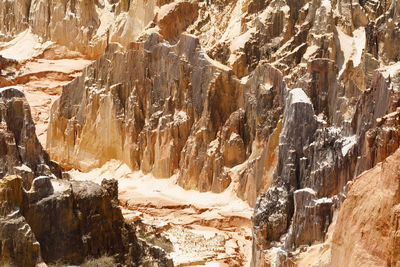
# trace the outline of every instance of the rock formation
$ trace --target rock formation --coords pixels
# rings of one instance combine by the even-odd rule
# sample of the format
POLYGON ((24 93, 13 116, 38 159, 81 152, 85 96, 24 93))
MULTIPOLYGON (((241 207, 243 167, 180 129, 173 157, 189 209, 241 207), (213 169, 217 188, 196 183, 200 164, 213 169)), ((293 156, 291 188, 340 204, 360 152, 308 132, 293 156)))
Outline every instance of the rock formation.
MULTIPOLYGON (((266 157, 265 151, 252 151, 252 146, 265 144, 277 125, 287 89, 280 72, 267 64, 260 66, 246 82, 241 82, 233 76, 232 71, 212 60, 200 50, 197 39, 189 35, 182 35, 178 43, 172 46, 165 42, 160 35, 154 33, 143 43, 131 43, 132 48, 125 52, 116 44, 109 46, 109 51, 85 70, 83 75, 65 87, 61 96, 52 109, 48 135, 48 150, 52 157, 66 166, 71 165, 85 171, 100 166, 112 158, 121 160, 134 169, 150 172, 157 177, 168 177, 179 171, 178 183, 185 188, 206 191, 221 192, 230 184, 231 178, 227 170, 251 158, 251 166, 266 157), (264 107, 268 107, 269 111, 264 113, 264 107), (128 70, 135 68, 134 73, 128 70)), ((253 177, 257 176, 257 184, 261 184, 263 164, 259 164, 256 176, 245 167, 241 172, 240 194, 254 203, 258 190, 253 177)))
POLYGON ((29 105, 25 98, 22 87, 6 87, 0 89, 0 108, 1 112, 0 119, 0 171, 0 178, 9 175, 15 174, 20 175, 23 179, 24 187, 29 190, 32 182, 35 177, 44 175, 61 178, 63 170, 58 164, 51 160, 38 141, 35 132, 35 126, 32 120, 29 105))
MULTIPOLYGON (((122 160, 133 169, 150 172, 157 177, 168 177, 176 173, 180 185, 187 189, 221 192, 232 182, 238 183, 237 194, 251 204, 255 204, 253 265, 260 266, 268 254, 268 249, 278 245, 289 251, 295 250, 298 246, 324 240, 325 232, 332 219, 334 208, 340 205, 347 182, 384 159, 398 148, 396 129, 379 127, 397 107, 398 65, 390 66, 389 62, 396 59, 397 47, 384 50, 386 35, 396 35, 398 31, 389 25, 396 25, 397 0, 388 5, 368 1, 362 5, 346 1, 306 1, 293 3, 289 1, 254 2, 223 6, 219 1, 210 4, 199 2, 197 15, 192 8, 193 3, 170 3, 160 9, 158 16, 141 37, 142 41, 129 44, 126 49, 116 44, 110 45, 105 54, 84 71, 83 76, 64 88, 62 96, 53 108, 48 137, 49 154, 64 165, 87 170, 101 165, 111 158, 122 160), (212 7, 227 13, 244 12, 239 29, 234 31, 231 27, 234 20, 218 24, 212 22, 212 7), (218 27, 223 27, 225 41, 211 46, 204 38, 218 27), (182 14, 181 21, 172 22, 177 28, 169 29, 165 20, 178 18, 172 14, 182 14), (307 233, 299 233, 315 223, 324 224, 307 233), (385 33, 376 33, 376 25, 385 25, 385 33), (301 203, 307 203, 312 211, 302 210, 301 203), (185 29, 198 37, 178 33, 185 29), (289 91, 285 82, 292 86, 302 88, 289 91), (201 45, 215 61, 203 53, 201 45), (304 197, 305 192, 313 192, 310 197, 304 197), (385 65, 380 71, 378 61, 385 65), (136 72, 124 71, 134 67, 136 72), (91 140, 96 136, 95 146, 91 140)), ((389 119, 387 123, 394 127, 396 123, 389 119)))
MULTIPOLYGON (((379 1, 325 0, 240 0, 236 1, 180 0, 136 0, 60 1, 18 0, 0 5, 0 40, 9 40, 27 30, 45 41, 58 43, 96 60, 83 71, 82 75, 63 87, 62 94, 52 107, 46 146, 51 158, 65 167, 88 171, 114 159, 120 160, 131 168, 162 178, 177 176, 177 182, 182 188, 220 193, 232 185, 238 196, 254 206, 252 266, 289 265, 302 247, 326 241, 326 234, 339 209, 338 223, 346 231, 345 217, 359 211, 349 207, 357 193, 352 190, 346 200, 347 190, 353 179, 383 161, 397 150, 399 146, 400 22, 400 2, 396 0, 379 1)), ((20 121, 23 103, 7 109, 17 118, 7 123, 7 133, 12 132, 14 139, 3 137, 4 156, 12 159, 10 165, 0 165, 3 175, 20 174, 28 191, 35 176, 42 175, 61 177, 63 172, 42 150, 37 141, 25 141, 34 134, 28 121, 20 121)), ((335 263, 353 266, 359 256, 345 249, 344 232, 336 229, 332 238, 334 259, 353 257, 350 261, 335 263)), ((397 265, 396 229, 385 253, 378 249, 367 253, 377 257, 376 265, 386 262, 397 265)), ((377 210, 378 222, 386 215, 377 210)), ((396 224, 396 211, 391 221, 396 224)), ((90 251, 90 244, 82 251, 90 251)))
POLYGON ((133 266, 144 264, 153 264, 157 266, 171 266, 172 262, 167 258, 163 250, 149 245, 137 239, 133 226, 125 222, 118 204, 118 182, 114 180, 104 180, 101 186, 90 182, 68 181, 63 173, 63 169, 53 162, 37 140, 29 106, 24 96, 22 89, 17 87, 0 88, 1 113, 0 150, 1 162, 0 197, 0 238, 1 248, 0 261, 1 265, 20 266, 33 266, 61 262, 72 264, 79 264, 89 257, 100 257, 104 255, 113 255, 118 262, 133 266))
POLYGON ((335 223, 331 225, 331 232, 328 239, 321 245, 315 245, 317 251, 314 251, 314 246, 309 250, 297 256, 296 261, 299 266, 356 266, 360 265, 373 266, 398 266, 399 262, 398 248, 399 244, 398 232, 399 178, 398 159, 399 161, 399 149, 394 154, 390 156, 373 168, 365 172, 352 181, 348 190, 347 197, 339 209, 335 223))

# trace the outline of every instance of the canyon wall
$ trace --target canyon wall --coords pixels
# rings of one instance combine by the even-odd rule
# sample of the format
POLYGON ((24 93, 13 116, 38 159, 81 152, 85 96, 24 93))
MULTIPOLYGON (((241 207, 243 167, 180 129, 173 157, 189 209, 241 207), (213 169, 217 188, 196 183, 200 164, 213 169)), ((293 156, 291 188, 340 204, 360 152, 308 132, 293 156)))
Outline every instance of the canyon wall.
POLYGON ((149 245, 144 241, 137 239, 133 225, 125 222, 118 204, 118 182, 114 180, 103 180, 101 186, 92 182, 69 181, 68 176, 58 164, 50 160, 48 155, 42 148, 35 134, 35 127, 31 116, 30 109, 21 87, 8 87, 0 89, 0 165, 1 169, 0 178, 0 237, 1 243, 0 264, 6 266, 46 266, 51 263, 80 264, 86 259, 100 257, 107 255, 115 255, 116 261, 131 266, 151 264, 155 266, 172 266, 171 260, 167 258, 165 253, 162 249, 149 245))
POLYGON ((34 178, 45 175, 60 179, 63 175, 63 169, 56 163, 50 160, 49 155, 45 152, 37 139, 35 132, 35 126, 32 119, 29 105, 26 100, 23 92, 22 87, 4 87, 0 89, 0 141, 0 178, 10 175, 18 175, 22 177, 25 188, 29 189, 34 178))
MULTIPOLYGON (((53 106, 48 138, 49 153, 65 166, 88 170, 100 166, 110 159, 115 158, 127 163, 130 167, 161 178, 177 174, 178 184, 187 189, 220 192, 233 183, 238 196, 255 206, 253 244, 253 266, 261 266, 275 260, 283 262, 300 246, 323 241, 334 211, 344 201, 346 184, 363 171, 368 170, 394 152, 398 148, 397 119, 391 119, 398 105, 398 85, 399 65, 395 63, 399 51, 396 46, 384 47, 389 37, 398 35, 398 16, 398 1, 383 3, 368 1, 361 4, 350 1, 271 1, 267 3, 239 3, 243 13, 242 30, 232 30, 230 22, 217 24, 200 18, 215 9, 200 1, 197 17, 185 30, 195 35, 171 33, 163 23, 169 14, 185 14, 190 19, 172 22, 178 25, 185 24, 193 18, 190 6, 181 7, 179 3, 168 4, 161 20, 156 19, 153 31, 148 30, 138 42, 133 42, 126 47, 116 43, 108 46, 106 53, 84 71, 84 75, 65 87, 59 101, 53 106), (211 45, 203 38, 224 24, 226 44, 211 45), (273 247, 283 248, 277 254, 273 247), (286 84, 298 89, 289 90, 286 84)), ((234 13, 238 5, 215 2, 211 6, 220 5, 221 12, 234 13)))
POLYGON ((29 0, 21 0, 11 1, 5 0, 1 2, 0 11, 0 41, 8 41, 27 30, 39 36, 44 41, 51 41, 82 53, 89 58, 95 58, 104 53, 107 44, 112 41, 117 41, 126 45, 128 41, 137 38, 142 31, 146 26, 154 17, 155 1, 145 1, 141 0, 135 1, 91 0, 79 1, 75 0, 67 1, 29 0))
MULTIPOLYGON (((227 188, 233 178, 230 169, 241 164, 239 194, 254 204, 262 179, 270 174, 263 175, 264 163, 266 159, 267 150, 275 151, 277 134, 273 132, 277 126, 287 89, 281 73, 268 64, 260 65, 246 82, 238 80, 230 69, 211 59, 200 49, 197 38, 183 34, 176 45, 171 46, 158 33, 154 33, 143 43, 132 43, 129 51, 122 50, 116 43, 110 46, 105 54, 84 70, 84 74, 65 87, 60 98, 52 108, 48 136, 48 150, 54 159, 65 166, 76 167, 84 171, 100 166, 112 158, 121 160, 133 169, 151 173, 157 177, 169 177, 179 171, 178 183, 185 188, 206 191, 220 192, 227 188), (267 148, 269 138, 271 147, 267 148)), ((267 164, 269 169, 273 168, 273 159, 267 164)))
MULTIPOLYGON (((186 189, 221 192, 232 185, 238 196, 256 208, 253 217, 253 266, 289 265, 298 248, 324 241, 335 210, 346 210, 345 200, 349 182, 388 157, 399 148, 399 109, 400 57, 400 2, 396 0, 379 1, 323 0, 156 1, 9 1, 0 7, 1 37, 5 41, 28 29, 45 41, 49 40, 79 51, 88 57, 97 59, 83 71, 82 75, 63 87, 62 95, 52 107, 47 140, 48 152, 52 158, 66 168, 77 168, 86 172, 112 159, 121 160, 131 168, 163 178, 177 174, 177 183, 186 189)), ((335 258, 345 257, 347 252, 337 248, 335 258)), ((397 256, 392 256, 385 255, 380 258, 395 261, 397 256)), ((343 243, 338 233, 335 237, 339 245, 343 243)), ((394 237, 392 247, 399 245, 394 237)))

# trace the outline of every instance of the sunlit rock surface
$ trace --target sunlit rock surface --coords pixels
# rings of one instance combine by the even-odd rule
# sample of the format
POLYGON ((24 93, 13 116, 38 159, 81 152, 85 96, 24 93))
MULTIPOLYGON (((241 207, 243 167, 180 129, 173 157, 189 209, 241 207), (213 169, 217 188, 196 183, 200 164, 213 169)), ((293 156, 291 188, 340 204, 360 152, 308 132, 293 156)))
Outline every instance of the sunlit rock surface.
MULTIPOLYGON (((399 148, 399 106, 400 2, 396 0, 379 1, 323 0, 271 0, 205 1, 140 0, 56 1, 26 0, 10 1, 2 0, 0 7, 0 62, 0 86, 26 85, 32 93, 41 86, 31 84, 34 79, 53 81, 55 76, 40 74, 37 67, 30 73, 27 69, 36 63, 59 64, 40 60, 45 59, 54 60, 56 56, 95 60, 91 64, 81 61, 71 70, 58 71, 58 80, 56 94, 62 93, 60 98, 52 97, 43 110, 34 106, 35 122, 39 122, 42 144, 46 133, 47 117, 42 114, 55 101, 50 112, 46 147, 51 158, 67 169, 90 171, 103 165, 110 160, 118 160, 132 169, 161 178, 174 177, 177 184, 187 190, 220 193, 229 190, 254 207, 252 266, 289 265, 299 259, 299 265, 307 264, 308 256, 321 259, 314 266, 356 266, 358 258, 366 266, 398 265, 395 236, 384 249, 372 249, 380 244, 376 239, 371 239, 364 259, 356 245, 353 251, 346 244, 362 243, 355 233, 363 233, 357 226, 350 236, 344 222, 350 217, 365 215, 354 206, 347 208, 358 187, 350 183, 391 156, 399 148), (299 255, 311 245, 309 255, 299 255), (326 257, 330 250, 333 255, 330 262, 326 257), (336 224, 343 228, 343 237, 336 224)), ((14 160, 19 167, 2 166, 4 174, 20 174, 28 185, 33 179, 32 173, 39 175, 44 171, 60 176, 47 157, 26 165, 23 151, 18 150, 19 137, 13 141, 8 139, 9 154, 22 156, 14 160)), ((378 200, 364 214, 380 220, 387 220, 378 200)), ((35 140, 26 151, 38 151, 35 140)), ((377 191, 383 190, 385 183, 377 183, 377 191)), ((32 134, 32 129, 28 127, 23 136, 32 134)), ((367 227, 372 227, 373 221, 366 221, 367 227)))

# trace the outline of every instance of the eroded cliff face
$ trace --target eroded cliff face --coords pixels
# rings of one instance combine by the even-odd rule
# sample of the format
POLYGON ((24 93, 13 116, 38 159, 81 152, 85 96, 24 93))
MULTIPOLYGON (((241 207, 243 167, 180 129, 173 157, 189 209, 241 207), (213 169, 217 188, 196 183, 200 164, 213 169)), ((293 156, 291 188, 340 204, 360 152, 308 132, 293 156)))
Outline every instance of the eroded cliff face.
MULTIPOLYGON (((396 0, 380 1, 323 0, 301 1, 282 0, 196 1, 139 1, 20 1, 8 2, 0 12, 0 20, 7 21, 1 29, 4 41, 27 29, 43 38, 79 51, 92 58, 99 57, 83 71, 82 75, 63 87, 62 95, 52 107, 47 142, 49 155, 65 167, 88 171, 114 159, 124 162, 133 170, 140 170, 160 178, 177 175, 177 183, 185 189, 220 192, 232 185, 237 195, 254 207, 252 266, 289 265, 300 247, 325 241, 328 228, 346 197, 348 182, 390 156, 399 146, 399 75, 400 2, 396 0), (16 18, 28 13, 24 23, 17 24, 15 20, 7 17, 10 12, 16 18)), ((347 257, 345 250, 337 249, 335 258, 347 257)))
POLYGON ((295 262, 300 266, 356 266, 360 265, 373 266, 398 266, 399 262, 398 249, 399 243, 398 234, 399 176, 398 164, 399 156, 399 149, 394 154, 390 156, 384 161, 373 168, 365 172, 359 176, 350 183, 346 199, 340 208, 331 227, 330 232, 327 239, 324 243, 312 246, 309 250, 298 255, 295 262))
POLYGON ((287 89, 281 73, 276 69, 267 64, 261 65, 247 81, 239 81, 228 68, 212 60, 200 50, 197 38, 189 35, 182 35, 179 42, 172 46, 165 42, 160 35, 154 33, 143 43, 133 43, 128 51, 118 51, 118 45, 110 46, 108 52, 84 71, 84 75, 65 87, 59 101, 53 106, 48 135, 48 150, 54 159, 64 164, 87 170, 100 166, 112 158, 121 160, 134 169, 150 172, 157 177, 168 177, 175 173, 179 173, 178 183, 185 188, 205 191, 222 192, 234 178, 239 179, 239 195, 253 203, 260 189, 267 150, 274 151, 276 144, 272 143, 277 134, 272 131, 277 127, 287 89), (238 174, 231 174, 230 169, 244 163, 238 174), (264 149, 271 135, 271 147, 264 149))
POLYGON ((395 1, 382 3, 373 1, 354 3, 350 1, 272 1, 265 3, 239 1, 225 5, 221 2, 197 2, 199 9, 196 15, 192 3, 170 3, 160 8, 159 16, 140 37, 142 41, 129 44, 127 49, 113 43, 103 56, 85 70, 84 75, 65 87, 62 96, 53 108, 48 137, 48 147, 51 155, 66 166, 88 170, 101 165, 111 158, 122 160, 133 169, 150 172, 157 177, 168 177, 176 173, 180 185, 187 189, 221 192, 234 182, 238 196, 255 205, 253 245, 253 265, 260 266, 276 258, 283 263, 288 251, 323 240, 335 210, 345 198, 346 183, 384 159, 398 148, 396 119, 391 119, 398 105, 398 64, 392 64, 397 60, 398 50, 396 46, 385 47, 388 36, 396 36, 397 30, 399 3, 395 1), (216 24, 214 14, 240 14, 236 17, 216 24), (222 34, 218 42, 209 42, 206 37, 218 30, 222 34), (195 36, 179 34, 184 28, 195 36), (178 26, 172 30, 166 25, 169 21, 178 26), (284 248, 277 257, 275 247, 284 248), (288 90, 287 85, 298 89, 288 90))
POLYGON ((6 41, 11 39, 26 30, 38 35, 45 41, 51 41, 67 47, 72 50, 76 50, 83 53, 90 58, 95 58, 104 53, 105 48, 110 41, 117 41, 124 44, 137 37, 145 27, 154 17, 155 1, 129 1, 125 0, 117 1, 108 0, 84 1, 63 1, 29 0, 7 1, 5 0, 0 7, 0 20, 3 24, 0 27, 0 41, 6 41))
POLYGON ((103 180, 101 186, 91 182, 68 181, 68 176, 58 164, 50 160, 48 155, 42 148, 35 134, 35 127, 31 116, 30 109, 21 87, 8 87, 0 89, 1 118, 0 143, 1 174, 0 185, 0 232, 1 248, 0 261, 1 265, 20 266, 45 266, 50 263, 80 264, 89 257, 100 257, 104 255, 114 255, 116 262, 123 263, 132 266, 151 264, 155 266, 172 266, 172 262, 167 257, 163 250, 149 245, 145 242, 137 239, 134 226, 125 222, 118 204, 118 182, 114 180, 103 180))
POLYGON ((49 158, 48 154, 44 151, 35 134, 35 126, 32 119, 29 105, 26 100, 23 92, 22 87, 5 87, 0 89, 0 108, 1 112, 0 119, 0 160, 0 178, 10 175, 19 175, 23 178, 23 182, 26 189, 30 189, 32 181, 35 177, 45 175, 60 178, 62 177, 63 169, 49 158))

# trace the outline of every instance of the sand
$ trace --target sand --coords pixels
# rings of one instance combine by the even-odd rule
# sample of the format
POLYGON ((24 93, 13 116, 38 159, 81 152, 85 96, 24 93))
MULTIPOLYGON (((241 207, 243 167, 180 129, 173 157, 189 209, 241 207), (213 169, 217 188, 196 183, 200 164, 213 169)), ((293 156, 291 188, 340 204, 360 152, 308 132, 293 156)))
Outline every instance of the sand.
POLYGON ((100 184, 103 178, 118 178, 119 186, 119 200, 123 210, 124 217, 129 221, 140 219, 145 223, 154 226, 172 241, 174 249, 170 254, 177 266, 189 265, 194 266, 198 265, 215 266, 248 266, 251 253, 251 216, 253 211, 247 203, 237 198, 233 190, 232 186, 222 193, 218 194, 207 192, 203 193, 191 190, 187 191, 176 184, 176 176, 166 179, 157 179, 148 174, 140 172, 132 172, 128 166, 113 159, 102 167, 87 173, 82 173, 76 170, 71 170, 70 175, 77 180, 89 180, 100 184))
POLYGON ((84 59, 80 53, 70 51, 64 47, 58 46, 50 42, 42 43, 39 37, 27 30, 18 35, 16 38, 7 43, 0 44, 0 55, 16 60, 20 63, 20 67, 13 72, 8 74, 9 85, 18 85, 23 86, 26 97, 31 107, 32 116, 36 126, 36 133, 41 144, 45 148, 47 130, 49 118, 49 113, 51 106, 61 93, 63 85, 68 83, 77 76, 80 75, 82 70, 93 61, 84 59))

